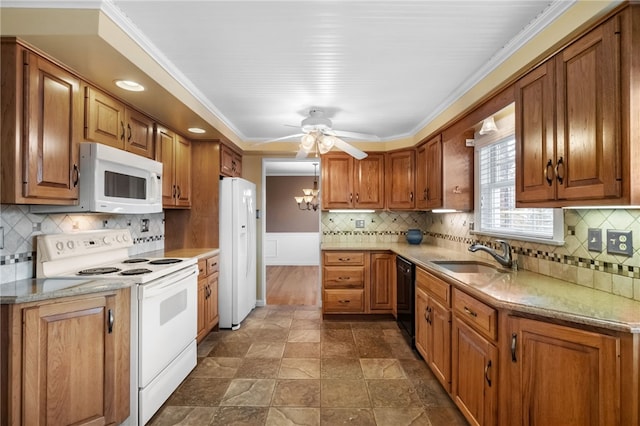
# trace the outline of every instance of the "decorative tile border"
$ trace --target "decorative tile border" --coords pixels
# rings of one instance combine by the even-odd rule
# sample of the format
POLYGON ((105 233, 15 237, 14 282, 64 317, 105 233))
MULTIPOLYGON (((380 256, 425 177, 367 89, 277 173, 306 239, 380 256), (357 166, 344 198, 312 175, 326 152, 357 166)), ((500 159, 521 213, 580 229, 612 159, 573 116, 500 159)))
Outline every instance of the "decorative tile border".
POLYGON ((33 261, 36 255, 36 251, 32 252, 29 252, 16 254, 12 254, 4 256, 0 256, 0 265, 7 265, 33 261))

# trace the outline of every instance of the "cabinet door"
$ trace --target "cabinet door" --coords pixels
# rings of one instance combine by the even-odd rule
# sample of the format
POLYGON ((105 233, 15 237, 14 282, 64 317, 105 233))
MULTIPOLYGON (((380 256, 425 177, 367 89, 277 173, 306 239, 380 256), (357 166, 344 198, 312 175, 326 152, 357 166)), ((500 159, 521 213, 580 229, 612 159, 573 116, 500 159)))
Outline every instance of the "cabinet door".
MULTIPOLYGON (((453 323, 453 330, 452 359, 453 364, 452 385, 452 396, 456 404, 468 421, 474 425, 495 425, 497 421, 497 392, 498 352, 496 347, 486 339, 477 333, 461 320, 454 316, 453 323)), ((550 422, 552 423, 540 423, 540 425, 562 424, 550 422)))
POLYGON ((430 315, 428 309, 429 298, 425 291, 420 288, 416 288, 415 299, 415 347, 426 361, 428 358, 427 350, 428 346, 428 323, 430 320, 430 315))
POLYGON ((556 58, 557 92, 557 134, 556 175, 558 199, 586 199, 617 198, 621 196, 621 80, 621 68, 620 57, 621 49, 619 16, 615 16, 563 50, 556 58))
POLYGON ((384 208, 384 154, 369 154, 364 160, 353 160, 355 170, 354 183, 354 207, 358 208, 375 209, 380 209, 384 208))
POLYGON ((415 179, 414 175, 415 163, 415 152, 412 148, 411 150, 400 151, 389 153, 387 158, 388 168, 387 180, 388 184, 386 193, 387 199, 387 207, 393 209, 413 209, 415 206, 415 179))
POLYGON ((428 303, 429 309, 429 318, 427 342, 428 363, 435 375, 447 391, 450 391, 451 379, 451 311, 439 303, 435 299, 430 298, 428 303))
POLYGON ((130 152, 152 159, 155 157, 155 151, 153 135, 154 122, 148 117, 134 110, 126 109, 126 122, 125 149, 130 152))
POLYGON ((175 182, 176 188, 175 205, 179 207, 187 207, 191 206, 191 142, 178 135, 175 140, 174 163, 175 182))
POLYGON ((474 209, 474 148, 466 146, 466 140, 474 138, 474 132, 472 129, 454 136, 442 142, 442 198, 441 208, 468 211, 474 209))
POLYGON ((89 297, 71 302, 54 303, 28 308, 23 311, 24 370, 23 395, 23 424, 36 425, 61 424, 108 424, 116 420, 117 372, 114 368, 118 355, 114 350, 117 338, 112 325, 121 320, 116 313, 115 296, 89 297))
POLYGON ((326 154, 322 157, 321 166, 322 209, 351 208, 354 206, 353 201, 354 197, 353 190, 354 185, 353 182, 353 159, 351 156, 342 154, 326 154))
POLYGON ((156 133, 158 154, 156 160, 162 162, 163 164, 162 194, 163 206, 174 206, 175 202, 176 188, 174 175, 175 165, 174 166, 175 158, 174 154, 175 146, 175 137, 174 133, 166 129, 158 128, 156 133))
POLYGON ((394 285, 394 256, 389 253, 371 253, 370 268, 370 311, 380 311, 391 312, 393 307, 392 292, 394 285))
POLYGON ((426 207, 430 209, 442 207, 442 140, 440 134, 426 143, 426 172, 427 176, 426 207))
POLYGON ((82 128, 82 96, 79 80, 50 62, 32 53, 24 52, 24 56, 28 77, 25 89, 25 109, 27 116, 23 118, 27 124, 26 145, 27 149, 23 152, 24 161, 23 180, 23 195, 28 198, 36 198, 46 202, 52 200, 67 200, 69 205, 78 198, 78 143, 81 133, 77 130, 82 128))
POLYGON ((416 166, 415 170, 416 182, 416 208, 421 209, 427 209, 427 192, 428 188, 427 169, 427 155, 426 142, 416 149, 416 166))
POLYGON ((197 310, 198 308, 197 317, 197 341, 200 342, 208 334, 208 330, 206 329, 207 323, 208 297, 207 299, 208 291, 208 281, 206 275, 204 278, 201 274, 198 279, 198 299, 197 310))
POLYGON ((125 119, 125 106, 113 98, 91 87, 86 87, 85 115, 85 136, 87 140, 102 143, 123 150, 125 149, 126 128, 125 119))
POLYGON ((535 425, 598 426, 620 424, 620 394, 619 339, 598 333, 527 319, 511 317, 509 321, 509 332, 512 339, 512 352, 509 356, 510 363, 509 372, 510 405, 509 416, 512 420, 517 419, 519 425, 535 425))
POLYGON ((556 196, 555 174, 555 134, 554 130, 555 104, 555 92, 554 61, 547 61, 517 81, 515 86, 516 184, 516 202, 521 203, 554 200, 556 196))
POLYGON ((206 323, 206 327, 208 332, 212 330, 218 323, 219 316, 218 313, 218 271, 208 277, 207 282, 208 291, 206 323))

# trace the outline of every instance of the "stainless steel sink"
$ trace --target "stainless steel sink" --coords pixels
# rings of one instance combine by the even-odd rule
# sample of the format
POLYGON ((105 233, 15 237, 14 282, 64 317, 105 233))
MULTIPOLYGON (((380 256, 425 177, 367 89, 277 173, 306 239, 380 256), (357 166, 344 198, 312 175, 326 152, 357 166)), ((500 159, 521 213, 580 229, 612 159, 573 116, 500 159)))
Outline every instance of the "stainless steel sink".
POLYGON ((481 274, 485 273, 508 272, 505 270, 485 263, 474 261, 433 261, 433 263, 454 273, 470 273, 481 274))

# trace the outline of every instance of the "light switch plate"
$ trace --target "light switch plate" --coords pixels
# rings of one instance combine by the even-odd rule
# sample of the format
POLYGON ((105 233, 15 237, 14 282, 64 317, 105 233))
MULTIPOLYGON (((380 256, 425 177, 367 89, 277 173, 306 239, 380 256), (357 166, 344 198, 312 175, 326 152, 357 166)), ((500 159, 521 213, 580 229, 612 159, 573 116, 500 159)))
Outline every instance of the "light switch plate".
POLYGON ((607 253, 612 254, 619 254, 631 257, 633 256, 633 248, 632 231, 611 230, 607 230, 607 253))
POLYGON ((598 228, 588 228, 588 251, 602 252, 602 230, 598 228))

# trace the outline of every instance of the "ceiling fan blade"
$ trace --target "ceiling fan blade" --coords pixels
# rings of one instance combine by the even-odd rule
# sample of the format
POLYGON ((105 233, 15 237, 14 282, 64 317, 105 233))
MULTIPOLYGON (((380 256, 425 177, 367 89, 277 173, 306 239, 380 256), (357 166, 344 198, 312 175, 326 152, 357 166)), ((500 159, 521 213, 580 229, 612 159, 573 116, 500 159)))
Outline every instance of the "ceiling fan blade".
POLYGON ((337 130, 331 130, 330 134, 340 137, 350 138, 364 140, 375 141, 379 141, 380 139, 378 136, 370 134, 354 132, 345 131, 337 130))
POLYGON ((252 145, 252 146, 256 146, 260 145, 279 141, 283 141, 295 138, 298 138, 305 135, 304 133, 300 133, 298 134, 294 134, 275 139, 257 142, 253 144, 252 145))
POLYGON ((351 145, 338 138, 335 138, 335 146, 359 160, 366 158, 367 154, 351 145))

